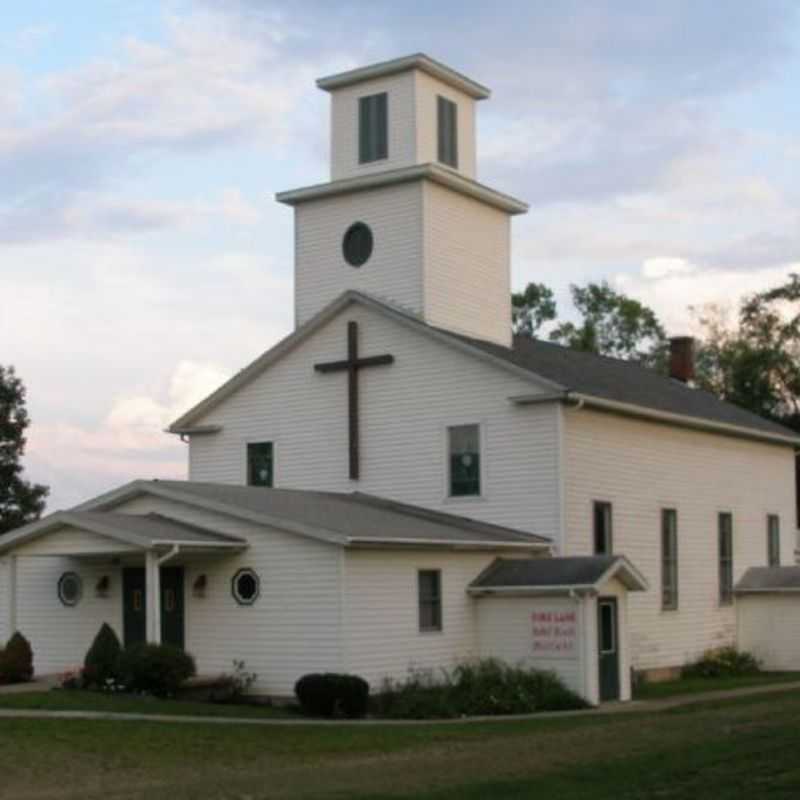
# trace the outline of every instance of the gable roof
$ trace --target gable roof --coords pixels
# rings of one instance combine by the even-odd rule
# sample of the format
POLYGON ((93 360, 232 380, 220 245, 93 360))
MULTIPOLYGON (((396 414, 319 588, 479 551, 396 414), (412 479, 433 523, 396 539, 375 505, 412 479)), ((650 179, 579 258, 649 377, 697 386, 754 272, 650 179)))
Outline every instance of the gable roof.
POLYGON ((753 567, 748 569, 736 585, 734 591, 741 594, 752 593, 763 593, 800 592, 800 566, 784 566, 780 567, 753 567))
POLYGON ((447 547, 465 549, 515 548, 548 550, 551 543, 546 537, 457 515, 441 512, 361 493, 343 493, 258 487, 184 481, 154 480, 136 481, 82 505, 78 511, 94 511, 98 517, 128 515, 107 513, 126 500, 142 494, 160 497, 345 547, 447 547))
POLYGON ((137 548, 148 549, 165 546, 241 548, 247 545, 246 540, 192 525, 157 514, 138 515, 107 512, 85 511, 60 511, 0 537, 0 553, 66 526, 76 527, 137 548))
POLYGON ((472 594, 582 591, 596 590, 613 578, 619 579, 630 591, 647 590, 647 581, 624 556, 579 556, 575 557, 496 559, 470 584, 469 590, 472 594))
POLYGON ((446 345, 489 362, 530 382, 537 393, 508 399, 521 404, 532 402, 573 402, 632 416, 638 416, 684 427, 695 427, 726 435, 741 436, 796 446, 800 445, 800 436, 794 431, 720 399, 705 391, 691 387, 633 362, 577 351, 552 343, 516 335, 511 348, 429 325, 407 309, 360 292, 348 290, 285 338, 235 375, 231 379, 169 426, 168 432, 179 434, 204 434, 218 432, 219 426, 196 424, 210 411, 258 376, 351 304, 366 306, 446 345))

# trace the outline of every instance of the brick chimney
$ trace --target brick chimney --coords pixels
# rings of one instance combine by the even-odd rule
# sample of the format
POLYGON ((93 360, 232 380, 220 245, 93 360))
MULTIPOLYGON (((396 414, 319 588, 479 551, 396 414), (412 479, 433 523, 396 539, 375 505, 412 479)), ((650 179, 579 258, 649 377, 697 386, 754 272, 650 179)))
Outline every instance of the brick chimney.
POLYGON ((670 339, 670 350, 669 373, 671 378, 687 383, 693 379, 695 375, 694 358, 694 341, 693 337, 685 336, 675 337, 670 339))

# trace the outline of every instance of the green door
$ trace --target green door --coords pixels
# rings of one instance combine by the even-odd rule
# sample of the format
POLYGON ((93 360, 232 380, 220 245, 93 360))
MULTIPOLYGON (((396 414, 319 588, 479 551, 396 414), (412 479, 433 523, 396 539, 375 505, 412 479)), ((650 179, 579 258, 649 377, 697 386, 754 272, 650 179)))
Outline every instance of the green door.
POLYGON ((143 567, 123 568, 123 622, 124 644, 127 647, 134 644, 146 642, 146 600, 145 571, 143 567))
POLYGON ((598 598, 599 693, 601 702, 618 700, 620 695, 619 664, 619 649, 617 599, 612 597, 598 598))
MULTIPOLYGON (((162 642, 184 649, 184 572, 182 567, 162 567, 161 572, 161 622, 162 642)), ((124 645, 128 646, 146 641, 146 581, 144 568, 136 567, 123 569, 123 619, 124 645)))

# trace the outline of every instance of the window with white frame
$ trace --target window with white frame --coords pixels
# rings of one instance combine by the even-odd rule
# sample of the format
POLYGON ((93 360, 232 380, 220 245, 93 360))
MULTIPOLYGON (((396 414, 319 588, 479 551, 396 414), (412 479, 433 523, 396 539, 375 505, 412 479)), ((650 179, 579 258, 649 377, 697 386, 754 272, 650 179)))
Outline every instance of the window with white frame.
POLYGON ((770 513, 767 517, 767 548, 768 566, 773 567, 780 566, 780 519, 778 515, 770 513))
POLYGON ((661 534, 662 578, 662 610, 676 610, 678 606, 678 547, 677 524, 677 511, 673 509, 662 509, 661 534))
POLYGON ((427 569, 418 571, 418 596, 419 618, 419 631, 424 632, 442 631, 441 569, 427 569))
POLYGON ((719 562, 718 566, 719 576, 719 605, 731 605, 733 600, 733 518, 730 512, 720 512, 718 516, 718 554, 719 562))

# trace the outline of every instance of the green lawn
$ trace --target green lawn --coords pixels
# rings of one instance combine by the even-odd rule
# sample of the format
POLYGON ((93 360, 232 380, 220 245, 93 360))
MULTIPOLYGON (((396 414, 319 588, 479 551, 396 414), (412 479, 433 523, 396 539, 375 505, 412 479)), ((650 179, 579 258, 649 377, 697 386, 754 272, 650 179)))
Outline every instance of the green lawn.
POLYGON ((146 796, 150 800, 302 798, 421 798, 431 800, 556 797, 560 800, 645 800, 685 800, 701 797, 729 800, 747 797, 781 800, 797 797, 800 786, 800 725, 800 691, 685 706, 675 711, 472 724, 324 727, 251 726, 110 721, 0 720, 3 771, 0 796, 22 800, 51 798, 121 800, 146 796))
POLYGON ((106 712, 218 717, 294 717, 298 714, 291 708, 256 705, 231 705, 203 702, 159 700, 122 694, 118 695, 76 690, 55 690, 28 692, 13 694, 0 694, 0 708, 63 711, 95 711, 106 712))
POLYGON ((656 683, 644 684, 637 687, 634 693, 636 699, 645 700, 666 698, 689 694, 704 692, 729 690, 776 683, 800 681, 800 672, 766 672, 753 675, 713 679, 705 678, 683 678, 675 680, 656 683))

